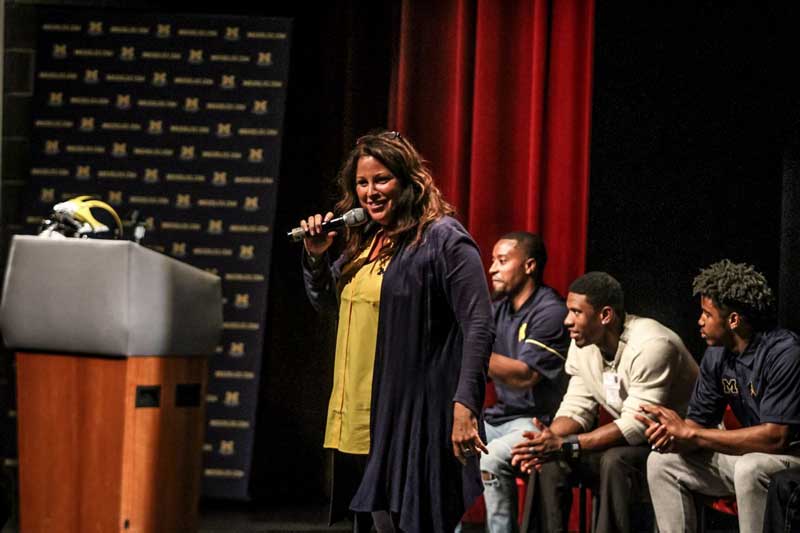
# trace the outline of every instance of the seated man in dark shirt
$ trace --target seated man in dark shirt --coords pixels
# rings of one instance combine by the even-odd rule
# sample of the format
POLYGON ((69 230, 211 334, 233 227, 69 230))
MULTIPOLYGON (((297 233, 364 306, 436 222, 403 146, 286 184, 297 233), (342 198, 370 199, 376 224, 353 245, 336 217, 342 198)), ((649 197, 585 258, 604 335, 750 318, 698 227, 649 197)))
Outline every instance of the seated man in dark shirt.
POLYGON ((797 390, 800 379, 800 340, 794 333, 772 327, 773 295, 764 277, 750 266, 723 260, 705 269, 694 279, 693 293, 700 296, 701 312, 698 322, 701 334, 709 346, 702 359, 700 375, 692 395, 685 420, 666 407, 643 405, 642 410, 657 421, 640 416, 639 420, 649 424, 646 434, 653 449, 659 452, 649 455, 647 467, 649 485, 659 529, 662 533, 696 530, 694 492, 715 497, 735 495, 738 504, 740 532, 762 531, 770 474, 800 464, 800 459, 793 448, 800 426, 800 395, 797 390), (727 430, 718 428, 728 404, 742 425, 741 429, 727 430))
POLYGON ((558 406, 566 386, 564 360, 569 343, 569 336, 563 323, 567 311, 562 297, 553 289, 541 283, 547 257, 545 245, 539 236, 524 231, 505 234, 494 246, 490 274, 495 295, 494 318, 497 333, 489 365, 489 374, 495 385, 498 401, 485 411, 488 454, 481 456, 487 514, 487 530, 494 533, 517 531, 517 500, 514 469, 510 463, 512 446, 523 440, 522 432, 535 430, 532 421, 533 416, 549 422, 558 406))

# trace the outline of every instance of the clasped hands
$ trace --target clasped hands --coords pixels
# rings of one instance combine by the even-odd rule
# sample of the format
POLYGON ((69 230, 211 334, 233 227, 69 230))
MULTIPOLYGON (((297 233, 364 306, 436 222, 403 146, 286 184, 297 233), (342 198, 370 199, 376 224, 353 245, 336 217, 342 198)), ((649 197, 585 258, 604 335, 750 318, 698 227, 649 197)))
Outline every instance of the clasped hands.
POLYGON ((537 418, 533 418, 533 423, 539 432, 530 431, 522 432, 525 440, 515 445, 512 449, 512 466, 518 466, 522 472, 529 473, 534 469, 539 470, 544 463, 562 457, 563 438, 552 432, 549 428, 537 418))
POLYGON ((693 437, 693 429, 673 410, 663 406, 648 404, 641 404, 640 409, 643 414, 634 414, 635 418, 646 425, 645 436, 650 444, 653 451, 661 453, 670 453, 682 451, 693 437))

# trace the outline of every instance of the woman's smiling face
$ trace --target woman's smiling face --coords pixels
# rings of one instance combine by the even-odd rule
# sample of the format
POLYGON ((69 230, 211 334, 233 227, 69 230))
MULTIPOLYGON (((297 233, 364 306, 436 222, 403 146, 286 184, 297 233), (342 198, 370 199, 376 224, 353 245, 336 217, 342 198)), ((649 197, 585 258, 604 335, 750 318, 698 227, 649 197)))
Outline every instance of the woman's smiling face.
POLYGON ((357 165, 355 181, 356 194, 361 206, 366 209, 372 219, 383 226, 390 226, 393 222, 398 199, 402 189, 399 181, 381 162, 372 156, 365 155, 359 158, 357 165))

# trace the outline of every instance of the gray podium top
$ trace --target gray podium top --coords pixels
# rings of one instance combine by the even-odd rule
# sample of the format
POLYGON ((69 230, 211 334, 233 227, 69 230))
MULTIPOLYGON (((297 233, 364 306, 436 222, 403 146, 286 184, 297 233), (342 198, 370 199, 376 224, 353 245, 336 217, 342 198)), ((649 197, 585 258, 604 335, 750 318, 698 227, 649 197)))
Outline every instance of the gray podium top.
POLYGON ((29 236, 14 236, 11 244, 0 306, 0 326, 6 346, 13 348, 53 352, 73 352, 115 356, 185 355, 212 355, 222 332, 222 297, 219 277, 128 241, 77 239, 48 239, 29 236))

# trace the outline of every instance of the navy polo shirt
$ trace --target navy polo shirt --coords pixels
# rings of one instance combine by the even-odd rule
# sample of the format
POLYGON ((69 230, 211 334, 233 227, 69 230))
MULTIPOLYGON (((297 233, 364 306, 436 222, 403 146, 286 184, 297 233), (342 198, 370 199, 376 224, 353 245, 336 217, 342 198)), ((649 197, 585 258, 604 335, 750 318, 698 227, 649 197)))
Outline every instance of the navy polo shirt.
POLYGON ((566 389, 567 377, 564 371, 564 363, 570 340, 568 332, 563 324, 567 311, 564 301, 556 291, 546 286, 539 286, 531 297, 515 312, 509 299, 505 298, 494 304, 494 314, 496 334, 492 352, 525 362, 528 366, 542 375, 542 379, 532 388, 524 390, 507 387, 495 380, 497 402, 485 410, 485 418, 488 423, 496 425, 518 418, 536 416, 548 423, 558 407, 566 389))
POLYGON ((688 409, 687 417, 705 427, 717 426, 723 418, 725 408, 728 404, 743 427, 748 427, 766 423, 776 423, 800 427, 800 394, 797 389, 800 384, 800 338, 792 332, 780 328, 769 331, 757 333, 742 354, 738 355, 721 347, 709 347, 703 357, 699 376, 688 409))

